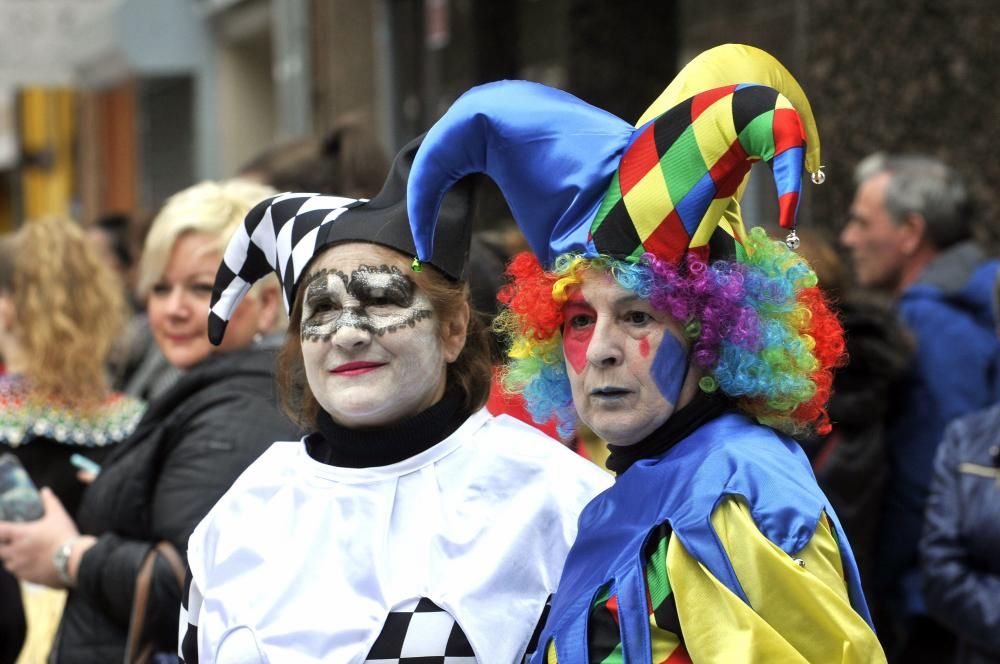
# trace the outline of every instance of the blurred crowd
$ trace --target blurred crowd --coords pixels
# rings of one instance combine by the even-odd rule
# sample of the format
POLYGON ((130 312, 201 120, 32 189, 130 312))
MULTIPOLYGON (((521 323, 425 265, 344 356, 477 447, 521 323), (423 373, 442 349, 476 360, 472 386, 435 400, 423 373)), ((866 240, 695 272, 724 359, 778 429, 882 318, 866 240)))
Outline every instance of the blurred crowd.
MULTIPOLYGON (((148 224, 120 214, 79 222, 55 219, 26 220, 18 231, 0 240, 0 452, 16 455, 41 492, 45 513, 17 543, 0 541, 0 662, 57 662, 120 661, 135 644, 136 608, 142 609, 143 642, 152 644, 163 662, 176 652, 185 550, 193 529, 247 466, 275 440, 294 440, 304 433, 278 409, 273 386, 275 356, 286 329, 281 286, 274 277, 257 282, 232 316, 222 346, 212 346, 207 337, 209 296, 227 243, 253 206, 280 190, 370 198, 379 192, 390 165, 376 138, 357 122, 345 121, 323 137, 274 146, 247 164, 233 180, 200 183, 171 196, 148 224), (149 558, 153 546, 172 548, 174 553, 149 558)), ((1000 265, 973 240, 974 202, 953 168, 931 156, 877 154, 856 165, 856 193, 838 239, 803 230, 801 250, 813 264, 845 327, 849 361, 837 372, 830 411, 832 433, 801 440, 821 486, 835 506, 858 560, 880 639, 891 662, 1000 662, 1000 265)), ((490 229, 473 236, 470 282, 474 307, 487 323, 495 314, 505 264, 524 242, 502 219, 488 219, 490 229)), ((495 379, 487 407, 530 421, 522 402, 502 394, 495 379)), ((584 432, 563 443, 601 465, 603 448, 584 432)), ((497 371, 502 363, 504 339, 490 334, 491 358, 497 371)))

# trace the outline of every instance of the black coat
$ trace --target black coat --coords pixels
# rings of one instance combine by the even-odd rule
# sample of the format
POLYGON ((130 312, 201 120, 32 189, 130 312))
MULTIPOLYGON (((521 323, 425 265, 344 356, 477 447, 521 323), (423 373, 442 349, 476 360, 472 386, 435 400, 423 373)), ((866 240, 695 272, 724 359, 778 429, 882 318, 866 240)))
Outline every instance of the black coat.
POLYGON ((818 483, 834 507, 853 549, 866 589, 872 582, 872 565, 883 494, 889 468, 884 429, 884 423, 890 394, 904 375, 912 354, 912 342, 891 308, 882 301, 851 296, 839 304, 849 362, 835 373, 832 398, 827 406, 834 430, 826 437, 803 441, 803 446, 812 461, 818 483))
POLYGON ((17 579, 0 566, 0 664, 15 664, 26 636, 26 623, 20 596, 20 587, 17 579))
MULTIPOLYGON (((77 588, 69 594, 52 660, 58 664, 122 661, 137 572, 147 551, 159 540, 168 540, 184 555, 189 534, 245 468, 275 441, 298 438, 297 430, 277 409, 273 383, 273 352, 248 350, 213 356, 183 376, 175 386, 152 404, 131 438, 118 446, 106 461, 98 480, 86 491, 77 517, 81 532, 99 537, 96 544, 84 555, 79 570, 77 588)), ((160 650, 176 650, 181 593, 167 563, 161 559, 155 568, 146 621, 146 633, 155 639, 160 650)))

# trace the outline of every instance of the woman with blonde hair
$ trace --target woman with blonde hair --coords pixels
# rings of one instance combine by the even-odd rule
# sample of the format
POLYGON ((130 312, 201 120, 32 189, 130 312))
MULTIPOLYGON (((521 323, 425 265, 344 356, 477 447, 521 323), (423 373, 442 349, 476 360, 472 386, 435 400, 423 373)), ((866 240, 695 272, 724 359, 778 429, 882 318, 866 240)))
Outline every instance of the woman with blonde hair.
MULTIPOLYGON (((141 401, 111 391, 106 374, 106 361, 123 320, 124 302, 113 275, 89 246, 81 229, 73 222, 56 218, 28 222, 15 233, 0 240, 0 349, 5 371, 0 378, 0 452, 15 455, 36 485, 54 493, 69 513, 74 515, 85 487, 69 459, 79 453, 98 463, 133 431, 145 407, 141 401)), ((0 634, 0 663, 16 656, 25 635, 19 586, 4 570, 0 570, 0 612, 4 624, 0 634), (10 633, 9 628, 20 623, 21 634, 10 633)), ((43 617, 50 606, 62 605, 59 594, 32 593, 33 603, 28 606, 30 633, 25 651, 45 642, 47 628, 43 617)))
MULTIPOLYGON (((277 321, 280 295, 276 281, 261 283, 234 313, 230 335, 218 349, 208 342, 206 320, 214 276, 227 240, 253 205, 275 192, 269 188, 240 180, 200 183, 169 198, 148 233, 140 268, 139 293, 146 298, 152 335, 170 363, 186 372, 172 388, 153 402, 132 436, 108 458, 99 477, 87 490, 78 513, 78 528, 55 498, 46 499, 46 516, 32 524, 0 524, 0 560, 23 580, 71 589, 51 662, 121 661, 124 656, 140 568, 151 548, 168 543, 182 559, 191 530, 229 486, 275 437, 293 436, 297 430, 277 411, 272 386, 273 353, 259 342, 277 321)), ((143 642, 163 651, 175 650, 181 589, 173 573, 179 562, 168 554, 155 557, 146 609, 143 642)))
POLYGON ((0 451, 13 451, 38 486, 49 486, 71 514, 75 512, 84 488, 69 460, 73 453, 81 453, 99 463, 113 444, 125 439, 133 430, 144 408, 140 401, 110 392, 106 372, 107 357, 123 322, 125 303, 113 275, 91 250, 80 228, 68 221, 48 219, 28 222, 16 233, 0 241, 0 348, 6 371, 0 382, 0 451))

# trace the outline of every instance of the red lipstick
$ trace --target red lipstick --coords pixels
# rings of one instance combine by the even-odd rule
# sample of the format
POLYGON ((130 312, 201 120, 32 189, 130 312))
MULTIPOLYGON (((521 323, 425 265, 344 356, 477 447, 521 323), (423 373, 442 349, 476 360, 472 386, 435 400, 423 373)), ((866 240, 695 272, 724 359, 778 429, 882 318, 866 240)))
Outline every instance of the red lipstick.
POLYGON ((346 363, 338 366, 331 370, 330 373, 340 375, 353 376, 366 373, 385 365, 382 363, 360 361, 346 363))

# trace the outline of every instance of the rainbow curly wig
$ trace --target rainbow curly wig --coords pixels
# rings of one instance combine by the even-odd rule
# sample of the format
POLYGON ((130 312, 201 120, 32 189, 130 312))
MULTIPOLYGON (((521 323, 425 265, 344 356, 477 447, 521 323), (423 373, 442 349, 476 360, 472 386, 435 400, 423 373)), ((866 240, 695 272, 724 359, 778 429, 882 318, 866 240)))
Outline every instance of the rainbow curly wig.
POLYGON ((504 375, 504 388, 524 396, 530 414, 540 424, 556 418, 561 436, 572 435, 576 418, 562 348, 563 307, 570 287, 582 281, 585 270, 608 271, 622 287, 632 291, 681 323, 692 344, 692 362, 705 372, 698 385, 704 392, 723 391, 739 408, 762 423, 789 434, 826 433, 831 428, 825 405, 830 396, 834 368, 845 361, 843 329, 817 286, 816 275, 805 260, 755 227, 748 235, 743 259, 707 262, 694 251, 671 263, 647 252, 637 264, 608 257, 587 258, 571 253, 558 257, 551 272, 544 271, 535 256, 526 252, 515 257, 506 271, 511 281, 499 294, 505 308, 495 323, 496 329, 509 335, 511 362, 504 375))

